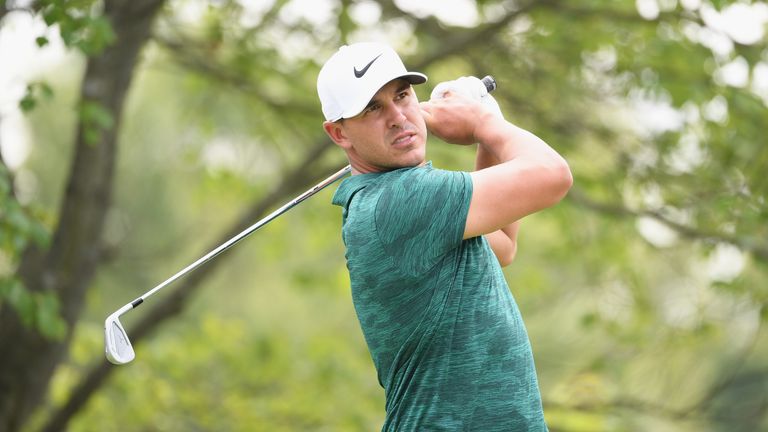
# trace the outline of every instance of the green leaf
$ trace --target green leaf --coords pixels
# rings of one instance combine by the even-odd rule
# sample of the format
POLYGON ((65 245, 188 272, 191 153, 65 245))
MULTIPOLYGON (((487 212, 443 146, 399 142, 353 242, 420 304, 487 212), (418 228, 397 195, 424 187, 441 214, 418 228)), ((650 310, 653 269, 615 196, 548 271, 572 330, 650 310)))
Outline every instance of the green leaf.
POLYGON ((111 114, 103 105, 98 102, 92 101, 85 101, 82 106, 81 111, 82 121, 102 128, 110 128, 113 124, 113 119, 111 114))
POLYGON ((66 19, 66 15, 63 9, 57 5, 53 4, 43 10, 42 16, 47 26, 52 26, 66 19))
POLYGON ((80 112, 80 118, 83 130, 85 141, 89 144, 95 144, 100 140, 103 132, 111 128, 114 124, 114 120, 111 113, 101 103, 94 101, 86 100, 81 103, 80 112))
POLYGON ((50 233, 46 227, 43 224, 36 220, 33 220, 34 223, 31 223, 28 232, 27 232, 30 239, 39 247, 44 249, 48 247, 50 243, 50 233))
POLYGON ((20 109, 24 112, 27 113, 34 109, 36 105, 36 101, 34 97, 30 94, 29 93, 26 95, 20 100, 19 105, 20 109))
POLYGON ((98 54, 103 51, 106 47, 113 43, 115 39, 115 35, 111 25, 107 19, 103 17, 96 17, 94 18, 84 18, 78 21, 72 21, 69 31, 65 33, 68 35, 67 41, 68 45, 76 47, 89 56, 93 56, 98 54))
POLYGON ((17 231, 24 232, 28 230, 30 226, 30 222, 21 208, 17 205, 11 205, 7 210, 5 223, 6 222, 17 231))
POLYGON ((96 145, 99 141, 102 135, 101 132, 93 128, 86 128, 83 130, 83 134, 85 142, 90 145, 96 145))
POLYGON ((731 1, 727 0, 710 0, 711 5, 714 6, 715 9, 719 11, 723 9, 723 8, 731 3, 731 1))
POLYGON ((580 324, 586 329, 590 329, 595 327, 600 322, 600 318, 597 313, 592 312, 585 314, 581 317, 580 324))
POLYGON ((42 81, 37 83, 42 95, 47 99, 52 99, 54 95, 54 92, 52 88, 45 82, 42 81))
POLYGON ((58 300, 54 293, 48 292, 46 293, 38 293, 34 296, 36 308, 35 324, 38 331, 45 336, 54 340, 61 340, 65 337, 67 325, 60 315, 60 309, 58 300))
POLYGON ((17 313, 25 326, 36 330, 46 337, 53 340, 62 340, 66 334, 67 325, 60 314, 60 307, 58 299, 53 292, 41 293, 31 293, 17 278, 0 278, 0 304, 7 302, 17 313))
POLYGON ((47 100, 51 100, 54 95, 53 89, 46 83, 41 81, 31 82, 27 85, 25 94, 19 103, 20 108, 23 112, 28 113, 36 107, 40 95, 47 100))
POLYGON ((21 282, 15 279, 11 279, 6 298, 11 305, 17 312, 23 324, 27 326, 32 327, 35 321, 35 303, 31 295, 21 282))
POLYGON ((0 278, 0 305, 4 303, 9 296, 12 288, 12 284, 14 279, 10 278, 0 278))
POLYGON ((0 164, 0 198, 2 198, 2 201, 0 201, 0 204, 2 204, 6 198, 5 197, 10 194, 11 188, 11 184, 10 177, 6 168, 4 164, 0 164))

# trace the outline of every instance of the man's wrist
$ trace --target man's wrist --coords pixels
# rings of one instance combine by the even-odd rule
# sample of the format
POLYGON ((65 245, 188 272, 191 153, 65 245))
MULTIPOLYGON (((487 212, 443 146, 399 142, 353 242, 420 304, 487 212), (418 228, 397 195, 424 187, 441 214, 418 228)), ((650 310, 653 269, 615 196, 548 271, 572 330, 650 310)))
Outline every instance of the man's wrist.
POLYGON ((512 138, 516 131, 516 127, 502 118, 490 113, 484 115, 474 133, 474 137, 479 147, 478 151, 484 151, 489 153, 501 162, 509 159, 511 155, 509 155, 509 149, 512 138))

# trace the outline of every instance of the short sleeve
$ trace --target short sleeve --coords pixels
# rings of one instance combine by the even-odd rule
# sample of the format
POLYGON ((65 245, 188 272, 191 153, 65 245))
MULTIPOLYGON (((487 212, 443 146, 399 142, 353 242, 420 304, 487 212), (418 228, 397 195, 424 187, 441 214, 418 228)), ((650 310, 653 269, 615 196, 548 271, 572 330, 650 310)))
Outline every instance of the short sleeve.
POLYGON ((472 191, 472 182, 468 173, 434 169, 428 165, 417 169, 412 169, 387 184, 379 197, 375 214, 375 227, 385 252, 402 272, 409 275, 419 275, 429 270, 443 258, 445 254, 460 245, 463 237, 472 191))

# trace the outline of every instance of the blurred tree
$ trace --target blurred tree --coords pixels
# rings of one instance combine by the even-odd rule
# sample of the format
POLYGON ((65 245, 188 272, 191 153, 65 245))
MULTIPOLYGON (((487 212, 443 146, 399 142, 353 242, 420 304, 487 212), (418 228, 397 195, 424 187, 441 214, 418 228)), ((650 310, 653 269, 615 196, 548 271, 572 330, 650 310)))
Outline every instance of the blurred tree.
MULTIPOLYGON (((321 399, 301 399, 301 386, 362 386, 358 353, 345 353, 340 367, 319 346, 335 346, 324 333, 318 346, 306 340, 307 327, 271 335, 249 334, 238 321, 217 322, 199 335, 172 335, 184 339, 177 345, 162 339, 148 354, 162 370, 182 369, 175 377, 158 376, 158 385, 119 379, 83 410, 114 369, 102 360, 92 363, 94 344, 88 321, 79 325, 90 338, 74 344, 91 350, 60 365, 95 271, 104 266, 103 222, 110 204, 117 144, 131 123, 156 122, 139 114, 162 102, 164 109, 186 105, 190 113, 182 124, 166 123, 172 142, 159 142, 174 158, 201 160, 212 146, 199 143, 239 134, 263 153, 250 161, 261 171, 242 195, 254 197, 227 231, 191 257, 204 253, 249 225, 263 213, 343 163, 322 133, 313 83, 320 63, 344 42, 379 37, 400 48, 409 67, 429 73, 431 84, 460 75, 493 73, 500 85, 495 95, 510 120, 536 132, 566 155, 576 177, 576 186, 563 206, 524 221, 519 262, 506 273, 532 332, 551 430, 754 430, 766 426, 766 341, 762 331, 768 312, 768 216, 764 173, 768 157, 762 134, 768 115, 768 53, 764 36, 765 20, 745 20, 741 28, 725 24, 730 17, 766 15, 765 3, 708 1, 495 1, 457 2, 458 15, 404 1, 329 1, 325 8, 294 0, 253 3, 235 1, 199 2, 179 0, 170 2, 150 28, 161 1, 106 2, 78 16, 68 40, 88 54, 75 153, 69 182, 49 247, 40 231, 9 217, 1 229, 21 240, 7 254, 26 248, 15 274, 30 293, 54 292, 68 330, 63 341, 52 340, 25 324, 17 300, 0 305, 0 351, 14 354, 0 359, 0 423, 15 431, 42 399, 56 366, 69 380, 50 413, 32 426, 44 430, 63 430, 77 414, 73 429, 86 430, 96 421, 107 429, 129 428, 127 418, 163 419, 171 429, 214 428, 226 417, 232 430, 257 423, 265 430, 357 430, 375 428, 376 395, 357 412, 354 399, 336 406, 350 413, 338 414, 321 399), (253 406, 232 396, 213 419, 199 411, 220 401, 222 388, 207 387, 208 396, 171 399, 161 383, 190 392, 186 380, 206 374, 206 359, 195 357, 213 343, 223 351, 212 354, 226 375, 215 377, 234 395, 251 394, 269 407, 253 406), (166 92, 136 89, 136 109, 124 110, 124 97, 136 71, 146 74, 159 69, 173 75, 174 86, 166 92), (111 24, 111 33, 95 25, 112 45, 89 52, 76 29, 90 22, 111 24), (179 410, 179 417, 156 417, 143 395, 179 410), (309 375, 286 365, 307 351, 316 365, 309 375), (266 371, 252 376, 242 364, 240 354, 266 371), (280 337, 302 341, 297 353, 279 344, 280 337), (151 38, 146 62, 135 68, 140 48, 151 38), (227 348, 239 339, 248 341, 245 352, 227 348), (179 357, 163 344, 197 353, 179 357), (127 409, 114 410, 114 397, 127 409)), ((222 257, 170 288, 127 331, 139 348, 157 328, 182 312, 223 261, 222 257)), ((313 272, 306 259, 292 266, 284 261, 304 243, 333 241, 298 229, 327 203, 303 210, 301 222, 266 246, 282 258, 260 258, 291 276, 291 286, 328 286, 328 268, 313 272)), ((429 151, 443 166, 468 169, 472 155, 434 144, 429 151)), ((50 13, 68 2, 39 2, 34 10, 51 25, 69 15, 50 13)), ((148 172, 151 156, 144 154, 123 181, 139 183, 148 172)), ((14 206, 13 189, 0 182, 3 202, 14 206)), ((248 179, 256 169, 247 166, 231 175, 248 179)), ((27 100, 36 100, 45 88, 31 85, 27 100)), ((145 377, 152 373, 149 367, 122 373, 145 377)), ((343 253, 330 246, 311 257, 343 253)), ((169 263, 151 267, 165 276, 169 263)), ((340 332, 349 342, 353 329, 340 332)), ((146 245, 157 233, 141 237, 146 245)))
MULTIPOLYGON (((0 305, 0 350, 4 353, 0 360, 0 425, 7 431, 17 431, 35 407, 41 403, 53 371, 63 358, 73 329, 80 315, 86 290, 100 261, 102 230, 111 199, 118 130, 125 96, 130 85, 139 52, 150 35, 152 21, 163 2, 158 0, 105 2, 102 15, 90 20, 91 1, 71 3, 53 0, 34 3, 34 12, 42 15, 48 25, 58 24, 65 42, 91 55, 83 78, 76 148, 71 161, 71 170, 49 247, 40 247, 40 243, 29 243, 21 256, 17 271, 18 279, 30 293, 53 294, 52 303, 60 307, 61 317, 67 330, 56 339, 25 324, 25 310, 4 302, 0 305)), ((45 40, 39 38, 38 43, 44 46, 45 40)), ((21 107, 30 107, 28 100, 21 107)))

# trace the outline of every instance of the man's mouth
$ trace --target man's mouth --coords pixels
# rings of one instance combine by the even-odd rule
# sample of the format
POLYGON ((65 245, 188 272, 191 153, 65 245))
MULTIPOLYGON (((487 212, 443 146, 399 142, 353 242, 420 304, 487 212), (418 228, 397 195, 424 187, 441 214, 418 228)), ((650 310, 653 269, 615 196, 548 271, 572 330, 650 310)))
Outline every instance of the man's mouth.
POLYGON ((416 134, 412 132, 404 133, 399 135, 393 140, 392 145, 397 147, 409 145, 414 141, 416 134))

